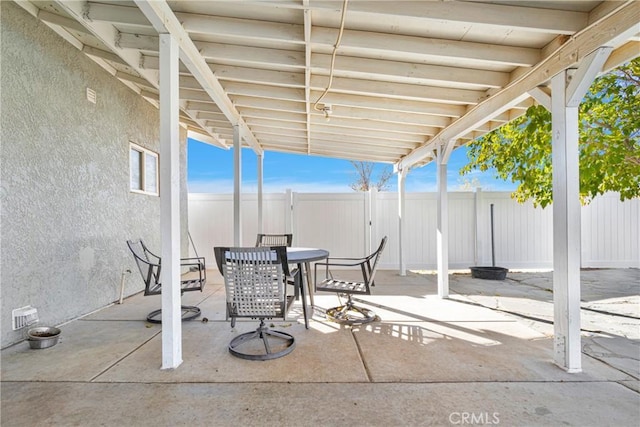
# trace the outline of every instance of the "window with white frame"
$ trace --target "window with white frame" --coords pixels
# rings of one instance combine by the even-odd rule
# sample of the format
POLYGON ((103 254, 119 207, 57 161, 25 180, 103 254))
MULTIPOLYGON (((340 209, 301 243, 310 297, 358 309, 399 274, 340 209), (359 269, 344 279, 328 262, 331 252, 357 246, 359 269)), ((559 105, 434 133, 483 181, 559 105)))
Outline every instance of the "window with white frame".
POLYGON ((135 192, 154 195, 158 195, 158 154, 130 142, 130 191, 135 192))

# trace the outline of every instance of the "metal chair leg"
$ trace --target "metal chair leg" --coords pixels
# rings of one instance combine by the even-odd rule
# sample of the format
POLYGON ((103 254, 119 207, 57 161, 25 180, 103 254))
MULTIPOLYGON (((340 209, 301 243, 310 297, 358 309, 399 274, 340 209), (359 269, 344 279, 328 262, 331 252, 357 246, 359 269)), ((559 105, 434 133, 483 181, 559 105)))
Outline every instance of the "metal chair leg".
POLYGON ((285 356, 295 349, 295 339, 292 335, 279 331, 269 329, 264 323, 264 319, 261 319, 260 326, 254 331, 242 334, 234 338, 230 343, 228 347, 230 353, 237 357, 248 360, 270 360, 285 356), (254 340, 261 340, 263 349, 255 348, 258 346, 251 348, 244 348, 249 346, 250 342, 254 340), (274 349, 283 348, 274 352, 274 349))
MULTIPOLYGON (((182 305, 181 307, 182 313, 182 321, 186 321, 195 319, 201 315, 201 310, 199 307, 182 305)), ((162 324, 161 316, 162 310, 158 309, 149 313, 146 320, 150 323, 158 324, 162 324)))
POLYGON ((365 308, 356 306, 353 302, 350 294, 349 293, 347 302, 343 305, 331 308, 326 310, 327 318, 337 323, 349 325, 356 325, 369 323, 381 319, 373 311, 365 308))

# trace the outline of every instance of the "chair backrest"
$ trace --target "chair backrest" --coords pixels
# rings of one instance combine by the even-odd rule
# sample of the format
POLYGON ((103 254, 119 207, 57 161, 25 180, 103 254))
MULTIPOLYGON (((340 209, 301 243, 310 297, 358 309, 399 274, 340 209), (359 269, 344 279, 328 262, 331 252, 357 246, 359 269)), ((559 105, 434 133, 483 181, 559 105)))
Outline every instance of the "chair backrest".
POLYGON ((141 239, 136 240, 128 240, 127 244, 133 255, 145 285, 145 290, 144 295, 153 295, 161 293, 160 275, 161 267, 160 262, 160 258, 148 250, 141 239))
POLYGON ((265 234, 259 233, 257 236, 256 247, 272 247, 281 246, 292 247, 293 234, 265 234))
POLYGON ((287 299, 285 281, 287 270, 286 246, 276 247, 215 247, 214 250, 217 264, 220 272, 224 276, 226 295, 228 317, 272 318, 279 317, 285 318, 286 313, 287 299))
POLYGON ((380 244, 377 250, 367 257, 369 267, 370 265, 369 274, 367 280, 371 285, 374 285, 374 280, 378 265, 379 260, 384 249, 386 245, 387 240, 387 236, 384 236, 382 239, 380 244), (373 259, 373 263, 371 265, 370 260, 373 259))

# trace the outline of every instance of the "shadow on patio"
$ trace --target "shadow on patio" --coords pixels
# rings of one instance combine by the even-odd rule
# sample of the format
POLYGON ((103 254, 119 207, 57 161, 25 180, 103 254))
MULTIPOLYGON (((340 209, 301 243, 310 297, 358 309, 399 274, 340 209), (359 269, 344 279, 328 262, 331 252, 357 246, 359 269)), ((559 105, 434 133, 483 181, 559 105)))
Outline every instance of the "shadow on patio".
MULTIPOLYGON (((161 326, 144 322, 147 313, 160 305, 160 298, 139 295, 62 326, 61 343, 47 350, 30 350, 26 341, 2 351, 2 425, 288 425, 322 425, 346 422, 352 425, 434 425, 460 424, 462 413, 476 414, 476 421, 498 421, 505 424, 550 425, 560 424, 587 425, 630 424, 637 417, 640 401, 635 377, 590 357, 583 357, 583 374, 567 374, 552 363, 552 337, 498 311, 452 299, 443 301, 436 296, 435 277, 412 274, 402 278, 392 271, 381 271, 372 295, 360 298, 360 302, 374 309, 383 321, 351 328, 325 321, 321 309, 338 304, 336 295, 320 294, 315 295, 316 311, 309 329, 305 331, 299 301, 293 308, 291 321, 275 323, 296 337, 296 349, 287 357, 265 362, 240 360, 228 354, 227 345, 235 335, 255 328, 257 322, 239 321, 233 331, 225 318, 222 278, 212 270, 205 292, 184 294, 183 302, 201 306, 201 319, 183 323, 183 363, 176 371, 161 371, 161 326)), ((465 281, 468 276, 457 276, 452 287, 465 281)))

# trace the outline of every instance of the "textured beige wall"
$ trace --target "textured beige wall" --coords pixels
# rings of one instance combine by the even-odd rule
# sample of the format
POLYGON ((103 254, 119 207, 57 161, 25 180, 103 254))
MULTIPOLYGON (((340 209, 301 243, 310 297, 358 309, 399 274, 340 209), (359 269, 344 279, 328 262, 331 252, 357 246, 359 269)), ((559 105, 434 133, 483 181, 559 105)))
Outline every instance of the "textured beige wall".
MULTIPOLYGON (((128 238, 142 237, 153 247, 160 251, 160 228, 159 197, 129 193, 129 141, 157 152, 159 143, 159 113, 156 109, 14 3, 1 1, 1 161, 0 165, 1 193, 1 347, 23 339, 24 331, 11 331, 11 310, 26 305, 37 307, 42 325, 55 325, 93 311, 118 299, 121 274, 125 267, 133 270, 125 282, 128 295, 142 290, 142 282, 125 243, 128 238), (97 104, 89 103, 86 98, 87 86, 97 91, 97 104)), ((186 251, 186 170, 182 170, 183 253, 186 251)), ((186 134, 183 130, 181 164, 186 165, 186 134)))

